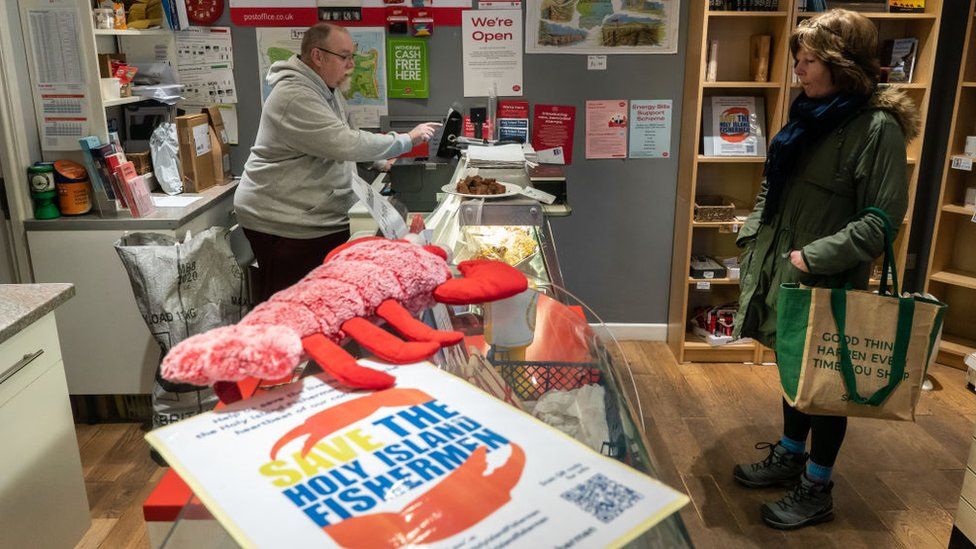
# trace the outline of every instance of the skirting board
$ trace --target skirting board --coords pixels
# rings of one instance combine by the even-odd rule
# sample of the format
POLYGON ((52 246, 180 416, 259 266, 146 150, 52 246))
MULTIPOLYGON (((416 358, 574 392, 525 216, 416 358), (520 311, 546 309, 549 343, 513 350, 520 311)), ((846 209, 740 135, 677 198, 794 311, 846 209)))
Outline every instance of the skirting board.
POLYGON ((667 338, 667 324, 633 323, 607 323, 603 325, 590 324, 601 337, 605 336, 608 330, 618 341, 630 340, 645 341, 665 341, 667 338))

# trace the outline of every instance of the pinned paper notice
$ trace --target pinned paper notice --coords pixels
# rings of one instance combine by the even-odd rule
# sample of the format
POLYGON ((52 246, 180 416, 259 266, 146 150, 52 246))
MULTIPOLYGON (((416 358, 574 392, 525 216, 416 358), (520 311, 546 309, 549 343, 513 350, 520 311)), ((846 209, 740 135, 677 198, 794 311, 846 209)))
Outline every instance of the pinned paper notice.
POLYGON ((541 150, 537 151, 537 158, 540 163, 557 164, 565 164, 565 160, 562 147, 556 147, 554 148, 541 150))

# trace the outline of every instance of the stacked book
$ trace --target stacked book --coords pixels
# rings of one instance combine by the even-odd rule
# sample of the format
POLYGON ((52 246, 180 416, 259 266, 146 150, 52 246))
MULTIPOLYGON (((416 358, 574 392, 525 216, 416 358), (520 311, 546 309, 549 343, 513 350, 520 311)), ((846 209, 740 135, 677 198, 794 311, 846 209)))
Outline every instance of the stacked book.
POLYGON ((777 11, 779 8, 779 0, 709 0, 709 9, 715 11, 777 11))

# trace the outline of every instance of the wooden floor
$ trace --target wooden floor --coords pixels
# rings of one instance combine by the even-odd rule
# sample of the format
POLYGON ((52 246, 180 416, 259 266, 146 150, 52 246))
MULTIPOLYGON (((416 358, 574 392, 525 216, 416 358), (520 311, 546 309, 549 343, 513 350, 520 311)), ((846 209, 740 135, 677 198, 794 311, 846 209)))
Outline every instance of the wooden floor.
POLYGON ((780 497, 781 490, 747 490, 734 483, 731 472, 735 463, 756 461, 766 455, 753 449, 754 442, 778 440, 782 433, 781 392, 775 367, 734 364, 678 364, 664 344, 626 342, 623 349, 634 371, 644 415, 647 433, 659 462, 661 480, 690 495, 693 502, 680 512, 694 543, 700 547, 799 547, 810 549, 822 547, 919 548, 944 548, 948 543, 976 421, 976 396, 966 390, 963 371, 937 365, 931 372, 938 389, 924 394, 919 404, 916 423, 852 419, 834 473, 834 502, 836 518, 833 522, 788 533, 771 530, 760 522, 758 507, 762 502, 780 497))
MULTIPOLYGON (((786 534, 766 528, 759 520, 758 507, 762 501, 778 498, 781 491, 752 491, 733 483, 731 473, 734 463, 752 461, 765 456, 752 447, 756 441, 776 441, 781 434, 780 391, 775 367, 734 364, 678 365, 663 343, 624 342, 623 350, 635 373, 646 426, 663 481, 690 495, 693 501, 680 514, 697 547, 796 547, 933 548, 947 546, 976 418, 976 396, 966 391, 962 371, 939 366, 931 372, 939 389, 923 395, 916 424, 853 419, 835 471, 834 499, 837 519, 831 523, 786 534)), ((76 425, 93 523, 78 548, 106 548, 149 547, 140 505, 164 472, 149 457, 140 426, 135 424, 76 425)))

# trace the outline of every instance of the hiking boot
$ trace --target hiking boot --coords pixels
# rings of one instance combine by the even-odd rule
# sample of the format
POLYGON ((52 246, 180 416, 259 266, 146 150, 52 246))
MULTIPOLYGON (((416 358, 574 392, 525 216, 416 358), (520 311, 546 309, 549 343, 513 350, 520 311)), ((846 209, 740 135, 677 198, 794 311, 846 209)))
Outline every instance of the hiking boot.
POLYGON ((786 495, 780 500, 762 505, 760 509, 764 522, 775 529, 786 530, 796 529, 805 526, 833 520, 833 512, 831 491, 833 486, 833 481, 825 484, 815 482, 811 480, 804 474, 791 492, 786 495))
POLYGON ((735 466, 734 471, 735 480, 746 487, 757 488, 775 486, 792 486, 804 472, 808 454, 795 454, 790 452, 778 442, 776 444, 764 442, 755 444, 757 450, 769 449, 769 454, 762 461, 750 464, 740 464, 735 466))

